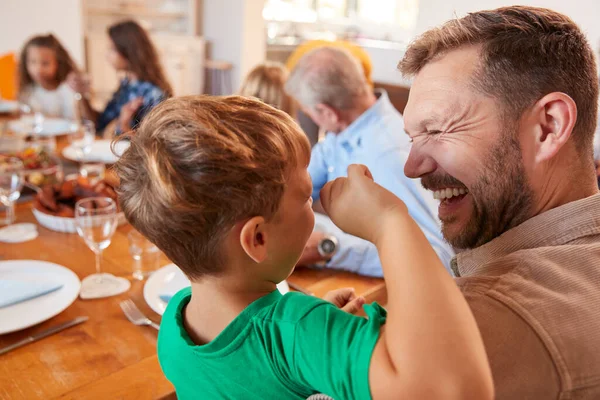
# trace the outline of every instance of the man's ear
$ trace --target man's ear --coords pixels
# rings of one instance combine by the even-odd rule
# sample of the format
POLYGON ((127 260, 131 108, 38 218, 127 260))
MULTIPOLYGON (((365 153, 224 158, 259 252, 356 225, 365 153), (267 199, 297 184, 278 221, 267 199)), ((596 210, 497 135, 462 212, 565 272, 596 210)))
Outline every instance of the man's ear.
POLYGON ((545 96, 536 103, 533 108, 534 112, 534 119, 536 135, 535 140, 535 159, 536 163, 540 163, 549 160, 556 155, 570 138, 577 119, 577 107, 573 99, 565 93, 555 92, 545 96))
POLYGON ((320 116, 324 120, 328 121, 329 124, 338 124, 340 117, 339 112, 334 108, 324 103, 320 103, 315 106, 315 110, 320 116))
POLYGON ((266 229, 266 220, 262 217, 258 216, 250 219, 242 226, 240 233, 240 243, 242 248, 249 257, 257 263, 265 261, 267 254, 267 248, 266 244, 268 239, 266 229))

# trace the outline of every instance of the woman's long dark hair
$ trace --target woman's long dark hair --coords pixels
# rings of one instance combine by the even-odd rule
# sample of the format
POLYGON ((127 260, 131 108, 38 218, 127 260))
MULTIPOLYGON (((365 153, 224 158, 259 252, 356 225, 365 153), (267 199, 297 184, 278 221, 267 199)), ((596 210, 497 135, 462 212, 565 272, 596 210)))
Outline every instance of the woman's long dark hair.
POLYGON ((68 52, 53 34, 35 36, 28 40, 24 46, 20 55, 19 72, 19 96, 34 82, 27 70, 27 52, 30 47, 41 47, 50 49, 54 51, 57 62, 56 84, 60 84, 64 82, 70 72, 77 70, 76 66, 68 52))
POLYGON ((128 62, 130 71, 136 75, 139 80, 149 82, 162 89, 166 97, 171 97, 173 93, 170 85, 164 74, 157 52, 145 30, 137 23, 131 20, 127 20, 113 25, 108 29, 108 34, 119 54, 125 58, 128 62))

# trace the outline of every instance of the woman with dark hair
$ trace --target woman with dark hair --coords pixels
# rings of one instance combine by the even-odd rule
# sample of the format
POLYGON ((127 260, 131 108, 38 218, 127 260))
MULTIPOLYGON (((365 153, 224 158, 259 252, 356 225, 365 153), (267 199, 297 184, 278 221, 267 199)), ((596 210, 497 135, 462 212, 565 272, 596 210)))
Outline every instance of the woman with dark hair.
POLYGON ((108 32, 111 42, 107 55, 107 60, 117 71, 125 74, 117 90, 103 112, 99 113, 92 108, 88 100, 89 84, 78 74, 71 74, 68 80, 72 88, 82 95, 82 114, 87 118, 96 121, 96 127, 99 132, 103 131, 112 120, 117 120, 116 135, 134 128, 151 109, 163 100, 172 96, 172 89, 165 76, 156 50, 146 32, 140 25, 133 21, 125 21, 109 27, 108 32))

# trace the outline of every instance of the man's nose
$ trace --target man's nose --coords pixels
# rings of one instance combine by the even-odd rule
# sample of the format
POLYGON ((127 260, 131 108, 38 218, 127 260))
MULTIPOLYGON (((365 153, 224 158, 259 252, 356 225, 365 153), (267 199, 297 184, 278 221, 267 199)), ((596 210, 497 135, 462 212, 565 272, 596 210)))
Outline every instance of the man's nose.
POLYGON ((435 160, 429 156, 423 151, 418 149, 417 146, 413 146, 410 151, 408 158, 405 164, 404 172, 407 177, 412 179, 419 178, 427 174, 434 172, 437 166, 435 160))

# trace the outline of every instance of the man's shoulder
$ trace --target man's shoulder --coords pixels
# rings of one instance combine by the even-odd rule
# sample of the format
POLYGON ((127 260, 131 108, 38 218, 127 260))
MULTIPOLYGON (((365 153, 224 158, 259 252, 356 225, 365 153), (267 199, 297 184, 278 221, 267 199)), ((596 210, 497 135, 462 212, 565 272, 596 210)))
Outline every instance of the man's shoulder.
POLYGON ((485 264, 478 274, 457 279, 457 283, 472 309, 483 336, 493 368, 500 369, 496 374, 508 377, 513 375, 507 370, 514 367, 514 373, 521 370, 513 363, 526 364, 533 374, 541 373, 547 378, 555 375, 560 378, 563 391, 581 390, 592 382, 600 383, 600 269, 596 267, 600 262, 600 244, 594 240, 520 250, 485 264), (513 354, 512 359, 505 359, 504 353, 513 354), (565 378, 569 382, 564 386, 565 378))

